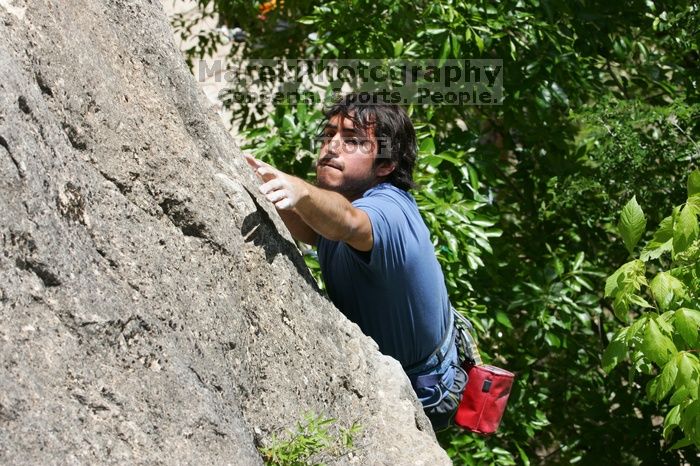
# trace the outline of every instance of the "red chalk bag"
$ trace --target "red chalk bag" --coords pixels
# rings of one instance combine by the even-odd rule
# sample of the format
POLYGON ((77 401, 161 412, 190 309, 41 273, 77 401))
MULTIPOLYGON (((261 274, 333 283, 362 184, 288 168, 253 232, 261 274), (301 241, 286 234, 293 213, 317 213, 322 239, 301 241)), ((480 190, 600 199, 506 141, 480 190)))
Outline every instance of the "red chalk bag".
POLYGON ((494 434, 498 428, 505 410, 514 379, 514 374, 504 369, 489 365, 475 365, 466 360, 462 366, 468 375, 468 381, 454 419, 456 424, 470 431, 484 435, 494 434))

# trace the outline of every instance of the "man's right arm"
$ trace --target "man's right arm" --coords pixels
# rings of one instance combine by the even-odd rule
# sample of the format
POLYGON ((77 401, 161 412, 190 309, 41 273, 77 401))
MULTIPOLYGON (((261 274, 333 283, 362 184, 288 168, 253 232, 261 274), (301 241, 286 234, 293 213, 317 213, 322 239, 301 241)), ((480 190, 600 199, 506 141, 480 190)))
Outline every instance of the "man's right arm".
POLYGON ((313 246, 317 246, 319 235, 310 227, 305 223, 297 213, 291 210, 279 210, 277 211, 294 239, 313 246))
POLYGON ((320 235, 333 241, 342 241, 360 251, 368 251, 372 249, 373 241, 371 222, 366 212, 356 208, 341 194, 316 187, 298 178, 286 174, 263 162, 257 160, 250 156, 246 156, 246 160, 264 182, 260 189, 267 199, 274 204, 278 211, 291 211, 296 217, 288 216, 283 218, 293 237, 313 245, 317 243, 320 235))

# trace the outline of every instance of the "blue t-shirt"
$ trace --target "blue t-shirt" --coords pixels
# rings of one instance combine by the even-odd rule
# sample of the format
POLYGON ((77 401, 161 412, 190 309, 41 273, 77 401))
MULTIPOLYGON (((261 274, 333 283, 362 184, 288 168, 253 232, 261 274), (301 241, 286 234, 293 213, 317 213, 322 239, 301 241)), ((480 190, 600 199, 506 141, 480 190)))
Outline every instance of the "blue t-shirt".
POLYGON ((449 302, 442 271, 437 261, 427 227, 420 215, 415 201, 410 194, 386 182, 370 189, 351 204, 367 213, 372 224, 373 246, 371 252, 360 252, 345 243, 320 237, 318 243, 319 262, 329 295, 334 304, 367 335, 374 339, 382 352, 397 359, 405 368, 427 358, 441 341, 449 323, 449 302))

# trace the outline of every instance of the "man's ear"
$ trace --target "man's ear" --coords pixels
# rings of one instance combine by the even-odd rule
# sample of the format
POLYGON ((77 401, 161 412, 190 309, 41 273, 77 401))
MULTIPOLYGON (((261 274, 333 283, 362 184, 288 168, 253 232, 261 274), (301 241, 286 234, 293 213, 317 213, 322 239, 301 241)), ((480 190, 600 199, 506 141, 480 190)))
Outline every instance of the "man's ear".
POLYGON ((396 164, 392 161, 387 162, 381 162, 376 168, 376 175, 379 177, 385 177, 391 174, 395 170, 396 164))

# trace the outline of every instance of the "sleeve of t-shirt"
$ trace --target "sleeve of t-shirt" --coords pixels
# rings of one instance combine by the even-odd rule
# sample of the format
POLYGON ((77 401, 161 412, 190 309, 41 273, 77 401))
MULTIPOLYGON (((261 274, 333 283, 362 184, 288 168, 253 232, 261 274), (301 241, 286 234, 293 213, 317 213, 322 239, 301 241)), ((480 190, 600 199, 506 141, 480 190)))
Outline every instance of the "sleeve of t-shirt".
POLYGON ((373 237, 373 244, 368 265, 372 268, 388 271, 397 269, 405 263, 407 240, 406 236, 407 222, 406 217, 398 201, 390 195, 381 193, 358 199, 352 205, 366 212, 370 219, 373 237))

